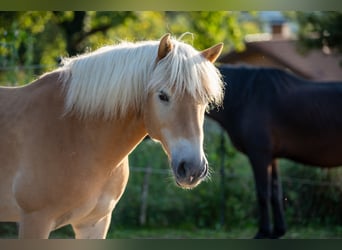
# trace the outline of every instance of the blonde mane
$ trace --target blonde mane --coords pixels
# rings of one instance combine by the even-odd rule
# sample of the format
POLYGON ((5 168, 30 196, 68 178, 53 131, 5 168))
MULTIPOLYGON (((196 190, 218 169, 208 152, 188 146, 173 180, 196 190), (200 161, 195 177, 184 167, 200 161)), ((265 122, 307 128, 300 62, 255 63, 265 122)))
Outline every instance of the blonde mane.
POLYGON ((200 103, 221 103, 223 96, 223 85, 220 74, 216 67, 191 46, 172 38, 173 49, 167 56, 158 62, 156 61, 159 41, 148 41, 133 43, 124 42, 117 45, 103 47, 95 51, 71 58, 64 59, 63 66, 58 70, 66 92, 65 109, 66 114, 74 112, 80 116, 86 118, 90 116, 103 116, 107 119, 118 117, 130 110, 140 113, 147 96, 152 90, 165 89, 172 89, 175 95, 181 97, 186 91, 200 103))

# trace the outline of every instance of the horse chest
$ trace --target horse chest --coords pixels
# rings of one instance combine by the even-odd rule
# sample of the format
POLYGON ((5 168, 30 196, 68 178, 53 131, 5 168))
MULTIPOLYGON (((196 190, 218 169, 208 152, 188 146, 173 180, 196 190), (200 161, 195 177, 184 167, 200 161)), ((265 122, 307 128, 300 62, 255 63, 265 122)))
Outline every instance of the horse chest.
POLYGON ((241 152, 246 153, 250 147, 255 147, 259 148, 264 147, 264 138, 268 137, 263 129, 265 121, 254 115, 251 115, 241 110, 241 112, 233 113, 229 115, 230 118, 227 123, 226 127, 225 127, 234 146, 241 152))

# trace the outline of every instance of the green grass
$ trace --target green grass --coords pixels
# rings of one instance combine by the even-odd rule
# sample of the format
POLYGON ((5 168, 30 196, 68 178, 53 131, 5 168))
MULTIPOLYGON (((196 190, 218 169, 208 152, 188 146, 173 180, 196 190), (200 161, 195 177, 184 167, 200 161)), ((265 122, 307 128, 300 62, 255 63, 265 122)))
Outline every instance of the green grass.
MULTIPOLYGON (((256 232, 256 227, 252 226, 248 226, 241 228, 232 228, 227 230, 221 229, 217 230, 211 229, 192 229, 160 228, 131 228, 127 229, 119 228, 112 228, 106 237, 109 239, 251 239, 256 232)), ((289 228, 286 234, 282 239, 342 239, 342 226, 325 226, 327 227, 319 226, 295 226, 289 228)), ((51 233, 50 238, 74 238, 71 226, 66 227, 51 233)), ((16 230, 14 228, 1 231, 0 238, 17 238, 16 230)))
MULTIPOLYGON (((256 232, 256 228, 248 227, 246 228, 240 228, 228 230, 221 230, 199 229, 192 230, 176 229, 128 229, 121 229, 113 230, 109 233, 107 238, 114 239, 251 239, 256 232)), ((342 238, 342 225, 337 227, 331 227, 327 228, 317 227, 308 227, 290 228, 283 239, 331 239, 342 238)))

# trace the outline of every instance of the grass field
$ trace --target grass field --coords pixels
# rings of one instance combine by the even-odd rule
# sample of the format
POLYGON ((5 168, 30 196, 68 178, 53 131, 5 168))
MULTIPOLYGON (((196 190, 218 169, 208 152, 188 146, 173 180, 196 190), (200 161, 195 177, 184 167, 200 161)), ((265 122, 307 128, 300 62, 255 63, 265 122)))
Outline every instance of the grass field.
MULTIPOLYGON (((193 229, 186 230, 184 229, 170 229, 166 228, 158 229, 155 228, 151 229, 142 228, 132 229, 118 229, 110 231, 107 237, 109 239, 251 239, 255 233, 255 228, 249 227, 251 228, 240 228, 228 230, 193 229)), ((309 226, 311 227, 303 227, 289 228, 287 234, 281 239, 342 239, 342 226, 331 227, 327 228, 309 226)), ((54 238, 59 238, 70 237, 70 234, 64 235, 58 232, 54 232, 51 236, 54 238)))
MULTIPOLYGON (((233 228, 229 230, 199 229, 193 229, 159 228, 141 228, 127 229, 119 228, 110 230, 107 236, 108 239, 251 239, 256 232, 256 228, 251 226, 243 228, 233 228)), ((325 227, 319 226, 308 226, 306 227, 303 226, 299 227, 290 227, 285 236, 281 239, 342 239, 342 226, 325 227)), ((73 238, 73 233, 71 227, 67 227, 51 233, 50 238, 73 238)), ((0 239, 9 238, 17 238, 16 230, 12 223, 10 230, 0 231, 0 239)))
MULTIPOLYGON (((204 229, 188 230, 166 229, 146 229, 116 230, 112 232, 108 235, 108 238, 121 239, 191 239, 249 239, 253 237, 256 232, 254 228, 247 228, 245 229, 233 229, 228 231, 220 230, 212 230, 204 229)), ((342 238, 342 225, 341 227, 329 228, 311 228, 313 227, 305 228, 293 228, 288 231, 284 238, 285 239, 331 239, 342 238)))

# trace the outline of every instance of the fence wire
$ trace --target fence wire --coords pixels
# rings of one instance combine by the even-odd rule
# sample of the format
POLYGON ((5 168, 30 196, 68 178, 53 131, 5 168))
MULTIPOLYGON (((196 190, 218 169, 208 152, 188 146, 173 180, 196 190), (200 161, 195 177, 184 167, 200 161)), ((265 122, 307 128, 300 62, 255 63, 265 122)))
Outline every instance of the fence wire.
MULTIPOLYGON (((293 183, 310 185, 315 186, 325 186, 338 187, 342 187, 342 182, 334 181, 321 181, 309 179, 299 177, 281 176, 281 181, 285 183, 293 183)), ((163 169, 154 169, 156 168, 130 166, 130 171, 137 172, 147 173, 159 175, 168 175, 172 174, 171 170, 163 169)), ((253 177, 252 173, 238 174, 233 173, 229 174, 225 174, 226 179, 252 179, 253 177)), ((215 172, 210 175, 220 175, 220 173, 219 172, 215 172)))

